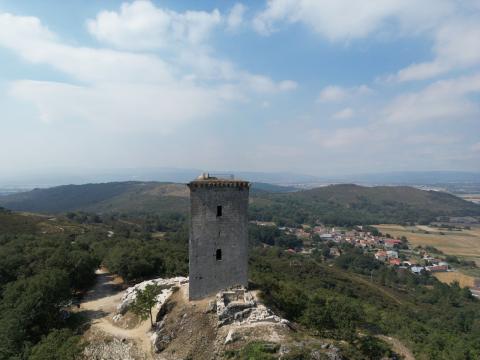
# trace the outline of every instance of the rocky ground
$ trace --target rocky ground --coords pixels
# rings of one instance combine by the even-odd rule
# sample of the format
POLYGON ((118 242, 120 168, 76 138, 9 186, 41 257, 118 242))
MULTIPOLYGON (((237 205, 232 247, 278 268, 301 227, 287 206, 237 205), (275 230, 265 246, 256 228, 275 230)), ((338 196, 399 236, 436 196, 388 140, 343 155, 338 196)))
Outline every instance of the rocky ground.
POLYGON ((188 301, 188 279, 182 278, 152 280, 138 284, 134 287, 123 290, 118 286, 120 281, 109 273, 99 271, 97 284, 81 304, 79 311, 83 311, 91 320, 91 326, 84 336, 88 343, 83 354, 84 359, 107 360, 172 360, 187 359, 204 360, 234 358, 249 344, 263 344, 272 355, 278 358, 286 358, 296 352, 308 349, 310 359, 341 359, 340 352, 333 342, 312 338, 293 330, 289 322, 276 315, 259 301, 256 293, 237 289, 220 293, 215 296, 198 301, 188 301), (143 288, 153 281, 162 287, 164 291, 157 297, 158 305, 154 312, 156 322, 153 329, 148 321, 140 321, 128 311, 128 305, 135 299, 135 290, 143 288))

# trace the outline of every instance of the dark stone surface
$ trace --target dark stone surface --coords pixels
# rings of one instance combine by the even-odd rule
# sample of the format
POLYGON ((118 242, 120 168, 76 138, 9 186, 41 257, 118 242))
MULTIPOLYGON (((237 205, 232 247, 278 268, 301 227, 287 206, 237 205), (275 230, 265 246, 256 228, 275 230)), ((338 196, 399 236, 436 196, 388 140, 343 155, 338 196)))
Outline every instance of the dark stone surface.
POLYGON ((248 266, 248 219, 247 214, 249 194, 248 183, 240 182, 213 184, 197 181, 195 186, 190 185, 191 197, 191 216, 189 250, 189 299, 200 299, 224 289, 236 286, 248 286, 247 276, 248 266), (217 216, 218 212, 218 206, 222 207, 221 216, 217 216), (221 260, 217 260, 219 248, 221 252, 221 260))

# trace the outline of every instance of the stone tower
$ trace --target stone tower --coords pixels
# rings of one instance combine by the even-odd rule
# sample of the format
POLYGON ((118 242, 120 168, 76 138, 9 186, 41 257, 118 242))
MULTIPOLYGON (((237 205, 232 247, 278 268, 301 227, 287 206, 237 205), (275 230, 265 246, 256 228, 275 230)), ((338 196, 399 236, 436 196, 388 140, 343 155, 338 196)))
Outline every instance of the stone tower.
POLYGON ((247 287, 248 253, 248 219, 247 214, 250 184, 245 181, 212 177, 207 174, 203 175, 188 184, 190 191, 191 210, 189 248, 189 296, 192 301, 215 293, 220 290, 239 285, 247 287))

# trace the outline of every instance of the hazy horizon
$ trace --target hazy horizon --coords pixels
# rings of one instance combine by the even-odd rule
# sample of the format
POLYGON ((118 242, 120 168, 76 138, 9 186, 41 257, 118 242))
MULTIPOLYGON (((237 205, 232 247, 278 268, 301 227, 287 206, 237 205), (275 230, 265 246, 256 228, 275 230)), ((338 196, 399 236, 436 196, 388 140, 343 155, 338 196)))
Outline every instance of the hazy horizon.
POLYGON ((16 2, 0 0, 0 86, 1 130, 0 178, 28 172, 38 173, 71 168, 99 171, 166 167, 308 174, 314 176, 332 176, 399 171, 480 171, 480 6, 478 1, 430 0, 423 1, 393 0, 380 3, 363 2, 353 5, 348 1, 203 1, 68 1, 16 2))
POLYGON ((97 170, 93 169, 80 169, 66 168, 46 169, 42 172, 30 171, 12 174, 0 173, 0 189, 25 190, 36 188, 45 188, 63 185, 80 185, 84 184, 132 181, 154 181, 180 183, 189 182, 203 172, 208 172, 214 176, 222 176, 231 175, 251 182, 314 187, 328 184, 343 183, 354 183, 362 185, 409 185, 470 184, 480 185, 480 172, 444 171, 411 171, 371 172, 315 176, 310 174, 289 172, 262 172, 220 169, 170 168, 159 168, 123 168, 97 170))

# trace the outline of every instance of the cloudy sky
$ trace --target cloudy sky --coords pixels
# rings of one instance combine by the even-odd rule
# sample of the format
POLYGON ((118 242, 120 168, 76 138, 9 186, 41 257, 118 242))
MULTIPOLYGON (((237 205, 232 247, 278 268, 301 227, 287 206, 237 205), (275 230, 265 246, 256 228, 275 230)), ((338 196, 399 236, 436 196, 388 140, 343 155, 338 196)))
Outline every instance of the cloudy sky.
POLYGON ((178 1, 54 0, 30 1, 0 0, 0 171, 5 172, 67 167, 96 168, 166 167, 270 171, 292 171, 316 175, 399 170, 480 170, 480 0, 377 0, 367 1, 333 0, 178 1))

